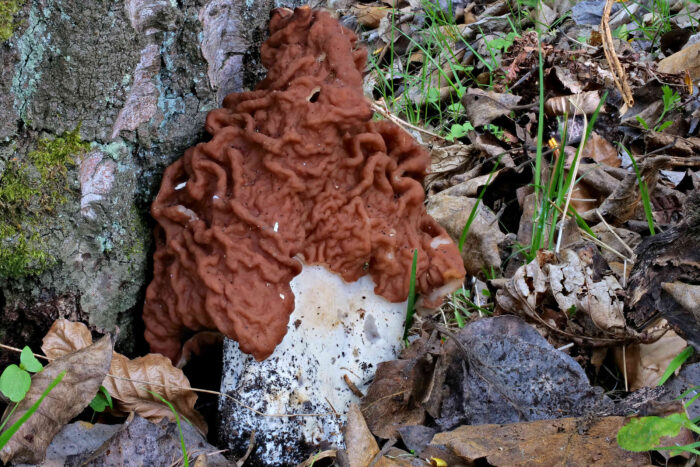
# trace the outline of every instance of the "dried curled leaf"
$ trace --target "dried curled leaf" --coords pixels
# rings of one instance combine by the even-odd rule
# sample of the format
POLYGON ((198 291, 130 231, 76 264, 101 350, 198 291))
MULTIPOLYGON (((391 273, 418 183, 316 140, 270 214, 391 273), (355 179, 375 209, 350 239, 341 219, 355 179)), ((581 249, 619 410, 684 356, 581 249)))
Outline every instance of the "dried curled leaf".
POLYGON ((90 332, 84 324, 74 322, 64 319, 59 319, 54 322, 42 341, 42 350, 47 357, 51 359, 59 358, 67 354, 84 348, 92 344, 92 337, 90 332))
POLYGON ((502 309, 509 312, 522 315, 543 323, 540 313, 542 309, 541 304, 551 300, 557 305, 559 331, 570 334, 569 338, 620 339, 636 337, 635 331, 627 327, 623 313, 622 287, 612 275, 605 275, 594 280, 598 275, 595 270, 590 249, 575 251, 567 249, 562 251, 558 261, 554 258, 541 258, 519 268, 506 283, 504 288, 498 291, 496 301, 502 309), (583 320, 582 315, 588 318, 583 320))
MULTIPOLYGON (((148 391, 158 393, 172 404, 178 413, 186 418, 203 433, 207 433, 207 425, 204 419, 194 408, 198 396, 190 388, 189 381, 181 370, 174 367, 170 360, 158 354, 151 354, 131 360, 118 353, 114 352, 109 373, 115 377, 106 377, 102 383, 116 402, 116 409, 126 412, 133 411, 155 423, 160 422, 164 417, 174 421, 174 416, 169 408, 148 391), (136 382, 119 378, 141 381, 136 382)), ((42 350, 49 358, 56 358, 74 349, 83 347, 91 342, 90 334, 85 324, 72 322, 60 318, 53 325, 43 340, 42 350)))
MULTIPOLYGON (((6 426, 10 426, 15 422, 38 400, 49 385, 62 371, 67 371, 62 380, 43 401, 35 413, 24 423, 0 452, 0 458, 5 464, 12 460, 16 462, 37 463, 41 462, 45 456, 47 447, 54 437, 67 422, 81 413, 97 392, 107 373, 112 359, 112 345, 110 336, 105 336, 97 342, 82 349, 58 358, 32 377, 32 385, 26 396, 11 415, 6 426)), ((9 406, 2 420, 9 416, 9 406)))
POLYGON ((119 409, 125 411, 133 411, 156 424, 165 417, 174 421, 173 412, 155 396, 146 390, 159 394, 173 405, 176 411, 206 435, 207 425, 203 418, 194 408, 198 396, 192 391, 188 380, 182 371, 174 367, 169 359, 159 354, 151 354, 131 360, 115 352, 109 372, 113 375, 140 381, 158 383, 156 384, 144 384, 126 380, 113 378, 107 378, 103 384, 117 403, 119 409))

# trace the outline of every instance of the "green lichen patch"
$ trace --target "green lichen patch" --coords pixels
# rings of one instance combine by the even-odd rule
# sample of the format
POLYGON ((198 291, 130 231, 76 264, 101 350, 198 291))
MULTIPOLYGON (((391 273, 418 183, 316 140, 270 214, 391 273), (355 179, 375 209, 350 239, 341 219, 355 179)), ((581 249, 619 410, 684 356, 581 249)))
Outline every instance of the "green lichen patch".
POLYGON ((75 165, 76 156, 87 151, 89 147, 88 143, 81 141, 78 128, 53 139, 40 139, 36 148, 23 157, 12 157, 6 164, 0 178, 0 278, 14 278, 39 274, 57 262, 54 257, 45 247, 41 232, 46 232, 47 222, 52 222, 50 216, 72 196, 77 199, 77 193, 68 186, 68 169, 75 165))
POLYGON ((24 4, 24 0, 0 0, 0 43, 7 41, 12 35, 17 24, 14 20, 14 16, 24 4))

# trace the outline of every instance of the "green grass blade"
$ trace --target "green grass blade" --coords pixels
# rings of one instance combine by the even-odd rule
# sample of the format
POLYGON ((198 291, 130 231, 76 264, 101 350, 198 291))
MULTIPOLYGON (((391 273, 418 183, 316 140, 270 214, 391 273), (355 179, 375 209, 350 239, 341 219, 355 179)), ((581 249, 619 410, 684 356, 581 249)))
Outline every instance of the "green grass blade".
POLYGON ((47 396, 54 388, 62 380, 66 373, 66 369, 56 376, 52 382, 47 387, 36 402, 12 425, 0 435, 0 450, 3 449, 12 437, 19 429, 34 413, 38 409, 40 405, 47 396))
POLYGON ((627 153, 631 160, 636 174, 645 213, 651 236, 655 235, 654 223, 647 183, 642 178, 641 173, 635 160, 630 151, 623 147, 623 148, 627 153))
POLYGON ((406 316, 404 334, 403 339, 407 344, 408 334, 413 323, 413 319, 415 302, 415 290, 416 276, 417 262, 418 250, 415 248, 412 262, 408 296, 406 316))
POLYGON ((157 398, 168 406, 175 417, 179 433, 180 440, 184 463, 184 467, 189 467, 189 463, 188 456, 180 421, 180 416, 169 401, 164 398, 159 394, 144 388, 146 391, 157 398))
POLYGON ((662 386, 679 367, 692 355, 694 351, 692 346, 688 346, 681 352, 672 360, 659 381, 657 386, 662 386))
POLYGON ((532 259, 541 246, 544 226, 545 221, 544 217, 547 209, 546 204, 541 198, 541 177, 543 150, 544 122, 544 76, 541 37, 538 31, 538 56, 539 78, 539 108, 537 145, 535 165, 534 183, 535 193, 535 214, 538 210, 537 207, 541 200, 539 215, 533 219, 533 233, 530 248, 530 253, 528 259, 532 259))

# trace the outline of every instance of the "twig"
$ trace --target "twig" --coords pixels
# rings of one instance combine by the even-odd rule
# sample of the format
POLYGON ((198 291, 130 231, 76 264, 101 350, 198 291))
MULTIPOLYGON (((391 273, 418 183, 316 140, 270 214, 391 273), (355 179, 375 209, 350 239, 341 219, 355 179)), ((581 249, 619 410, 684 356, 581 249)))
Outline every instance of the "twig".
MULTIPOLYGON (((20 353, 22 352, 22 349, 21 349, 3 344, 0 344, 0 348, 2 348, 20 353)), ((53 360, 45 356, 40 354, 32 353, 35 357, 49 361, 53 360)))
POLYGON ((615 0, 607 0, 604 7, 600 27, 603 48, 607 61, 612 73, 614 82, 616 86, 621 93, 625 103, 630 109, 634 104, 634 100, 627 81, 625 73, 616 54, 609 24, 611 10, 615 0))
POLYGON ((237 467, 242 467, 252 452, 255 445, 255 434, 256 434, 255 430, 252 430, 250 435, 248 447, 243 457, 237 461, 236 462, 237 467))
POLYGON ((302 463, 296 467, 309 467, 313 465, 318 461, 325 458, 331 457, 335 458, 337 455, 337 450, 333 449, 332 450, 328 450, 320 452, 311 456, 306 460, 302 463))
POLYGON ((352 382, 347 374, 344 374, 343 378, 346 384, 350 390, 353 394, 360 398, 364 398, 364 395, 360 389, 352 382))
POLYGON ((623 245, 630 255, 631 259, 635 257, 634 251, 624 242, 610 225, 606 221, 598 209, 596 207, 595 211, 599 218, 607 229, 611 232, 616 239, 623 245))
MULTIPOLYGON (((227 394, 216 391, 197 388, 164 384, 151 381, 140 380, 119 376, 108 373, 104 376, 115 379, 164 388, 169 389, 175 389, 185 391, 191 391, 221 396, 231 400, 235 403, 253 412, 258 415, 266 417, 293 418, 291 417, 309 417, 338 416, 338 414, 333 412, 317 413, 277 413, 269 414, 263 413, 247 405, 233 397, 227 394)), ((1 348, 21 353, 21 349, 3 344, 0 344, 1 348)), ((50 362, 56 359, 37 354, 33 354, 37 357, 41 358, 50 362)))
POLYGON ((382 107, 376 103, 371 103, 370 105, 372 110, 380 114, 386 118, 399 125, 410 128, 416 131, 418 131, 433 137, 441 139, 446 141, 445 138, 437 134, 414 125, 401 119, 397 116, 391 113, 388 108, 382 107))
POLYGON ((628 384, 627 374, 626 355, 626 345, 622 345, 623 363, 623 373, 624 377, 625 391, 627 392, 629 391, 628 384))

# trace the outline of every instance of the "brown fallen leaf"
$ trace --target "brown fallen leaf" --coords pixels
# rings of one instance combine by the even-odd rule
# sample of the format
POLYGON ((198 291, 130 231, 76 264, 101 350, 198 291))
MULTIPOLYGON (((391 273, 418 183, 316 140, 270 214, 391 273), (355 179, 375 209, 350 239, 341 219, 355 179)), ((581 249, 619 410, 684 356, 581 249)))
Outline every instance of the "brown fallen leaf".
POLYGON ((491 91, 486 91, 476 88, 469 88, 466 93, 462 98, 462 103, 465 108, 467 113, 467 117, 474 127, 478 127, 489 123, 498 117, 509 114, 522 98, 512 94, 502 94, 491 91))
POLYGON ((503 310, 534 320, 561 334, 566 335, 576 343, 580 338, 614 342, 619 339, 633 339, 637 337, 637 332, 627 326, 623 313, 624 303, 620 296, 623 289, 614 276, 601 274, 596 268, 597 258, 602 261, 596 248, 585 247, 576 251, 569 249, 562 250, 558 259, 541 257, 519 268, 515 273, 497 293, 496 301, 503 310), (553 300, 558 306, 557 327, 544 321, 541 316, 542 309, 541 304, 553 300))
MULTIPOLYGON (((635 391, 640 388, 656 386, 671 362, 688 344, 672 330, 668 330, 658 341, 649 344, 635 343, 623 348, 619 347, 615 348, 615 357, 618 368, 623 372, 626 370, 629 391, 635 391)), ((665 319, 657 327, 666 325, 665 319)))
POLYGON ((366 5, 357 3, 353 8, 353 11, 357 18, 359 24, 368 28, 373 29, 379 27, 380 21, 391 11, 389 8, 382 6, 366 5))
MULTIPOLYGON (((471 275, 478 275, 483 269, 492 270, 500 270, 501 261, 498 244, 505 239, 505 235, 500 231, 497 216, 482 203, 480 203, 468 232, 462 253, 462 257, 467 273, 471 275)), ((462 196, 450 196, 446 191, 429 198, 427 209, 429 214, 446 229, 448 233, 455 242, 459 242, 463 230, 477 201, 476 199, 462 196)))
POLYGON ((361 405, 362 412, 373 434, 386 439, 393 437, 398 437, 398 427, 421 424, 425 418, 425 410, 412 399, 411 394, 414 390, 415 380, 414 362, 410 360, 395 360, 387 362, 383 362, 378 365, 373 384, 368 389, 366 395, 362 400, 361 405))
MULTIPOLYGON (((109 373, 115 377, 106 377, 102 383, 116 402, 116 409, 126 412, 134 411, 143 417, 155 423, 160 422, 164 417, 174 421, 175 418, 171 410, 149 391, 159 394, 173 405, 178 413, 186 418, 203 433, 207 433, 207 423, 194 407, 198 396, 190 389, 190 383, 182 371, 174 367, 169 359, 158 354, 151 354, 131 360, 118 353, 114 352, 109 373), (119 378, 128 378, 137 382, 119 378)), ((59 319, 52 326, 43 341, 42 349, 48 358, 58 358, 71 349, 77 349, 91 341, 90 334, 85 324, 59 319)))
MULTIPOLYGON (((378 445, 374 437, 371 433, 357 404, 352 403, 347 413, 347 421, 344 434, 344 439, 346 447, 345 451, 346 453, 349 467, 364 467, 368 465, 380 450, 378 445)), ((380 465, 381 461, 374 465, 380 465)))
POLYGON ((687 70, 693 80, 700 78, 700 43, 696 43, 686 47, 670 56, 665 58, 658 63, 657 69, 664 73, 681 73, 687 70))
POLYGON ((592 115, 598 107, 600 103, 600 97, 598 91, 588 91, 571 95, 567 95, 549 98, 544 105, 546 114, 550 116, 555 116, 568 114, 569 117, 576 115, 592 115))
POLYGON ((106 375, 112 359, 112 344, 110 336, 105 336, 94 344, 66 355, 53 361, 40 372, 33 375, 30 390, 12 413, 9 406, 2 419, 9 417, 7 427, 15 422, 37 401, 48 386, 63 370, 67 371, 62 380, 47 396, 34 414, 24 423, 0 452, 0 458, 5 464, 11 460, 15 462, 40 463, 45 456, 47 447, 54 437, 67 422, 81 413, 94 397, 106 375))
POLYGON ((444 445, 468 462, 485 461, 490 465, 500 466, 565 465, 569 466, 612 465, 647 465, 650 461, 648 453, 635 453, 626 451, 617 446, 616 433, 623 424, 625 417, 606 417, 604 418, 570 418, 501 425, 485 425, 463 426, 452 431, 438 434, 432 439, 432 444, 444 445))
POLYGON ((59 358, 67 354, 84 348, 92 344, 92 337, 90 331, 84 324, 70 321, 66 319, 59 319, 54 322, 42 341, 42 350, 47 357, 51 359, 59 358))

